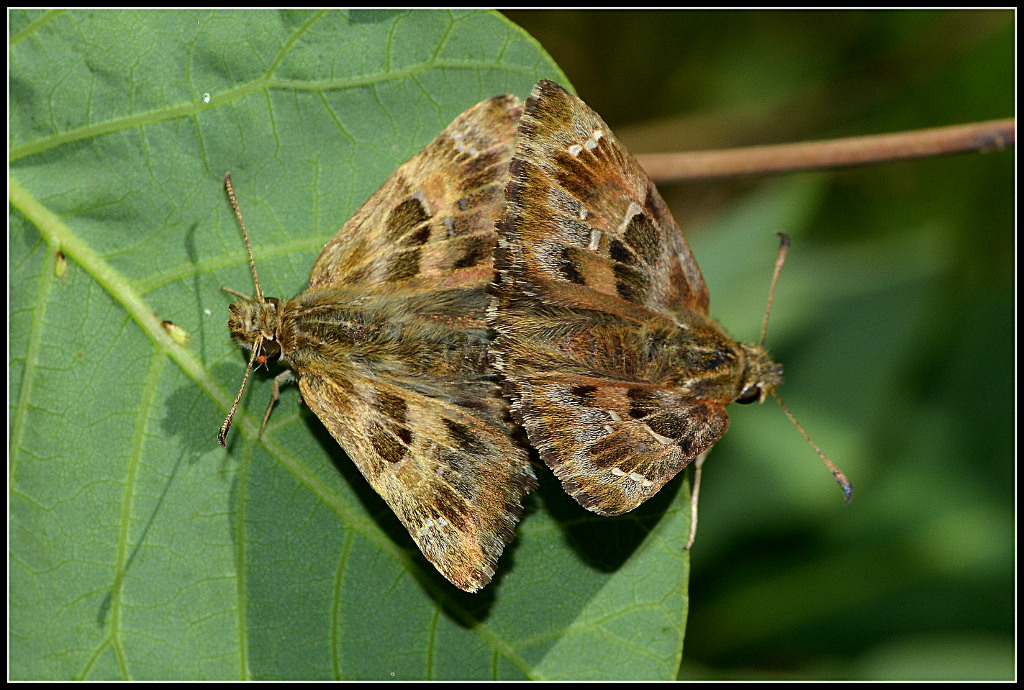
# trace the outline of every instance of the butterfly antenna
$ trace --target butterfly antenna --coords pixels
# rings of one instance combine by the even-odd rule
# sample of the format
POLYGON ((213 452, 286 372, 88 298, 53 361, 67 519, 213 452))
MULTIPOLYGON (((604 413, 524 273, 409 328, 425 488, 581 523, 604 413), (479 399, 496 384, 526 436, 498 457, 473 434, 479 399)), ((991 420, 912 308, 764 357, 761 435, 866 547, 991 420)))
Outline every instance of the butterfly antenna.
POLYGON ((778 234, 781 240, 779 252, 777 257, 764 317, 761 335, 758 346, 763 348, 766 336, 768 322, 776 285, 790 245, 790 240, 787 234, 780 232, 778 234))
POLYGON ((219 431, 218 440, 221 446, 226 448, 226 444, 225 439, 238 405, 246 386, 248 378, 251 372, 258 353, 260 351, 262 343, 262 336, 258 336, 255 341, 252 350, 252 354, 239 391, 229 412, 219 431))
MULTIPOLYGON (((847 504, 852 500, 852 486, 847 477, 813 441, 773 388, 768 388, 769 391, 791 421, 818 455, 832 474, 843 492, 847 504)), ((759 347, 763 347, 765 339, 770 311, 778 279, 789 249, 790 239, 786 233, 778 232, 781 241, 769 293, 763 324, 759 347)))
POLYGON ((264 302, 264 298, 260 286, 254 259, 242 216, 230 178, 230 173, 226 173, 224 179, 225 187, 230 201, 242 231, 249 258, 254 280, 258 302, 264 302))
POLYGON ((852 486, 845 474, 835 465, 813 441, 807 433, 774 390, 770 390, 771 393, 785 413, 815 451, 819 456, 830 471, 844 493, 845 499, 845 503, 849 503, 852 498, 852 486))

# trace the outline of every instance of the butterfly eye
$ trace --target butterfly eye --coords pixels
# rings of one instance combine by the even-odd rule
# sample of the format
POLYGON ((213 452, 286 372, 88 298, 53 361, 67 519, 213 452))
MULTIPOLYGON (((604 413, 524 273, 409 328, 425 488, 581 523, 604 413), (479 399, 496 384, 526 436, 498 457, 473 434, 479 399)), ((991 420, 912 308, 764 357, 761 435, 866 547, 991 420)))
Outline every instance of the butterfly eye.
POLYGON ((742 404, 749 404, 755 402, 759 402, 761 399, 761 391, 759 387, 755 385, 750 385, 742 391, 735 401, 736 402, 742 404))

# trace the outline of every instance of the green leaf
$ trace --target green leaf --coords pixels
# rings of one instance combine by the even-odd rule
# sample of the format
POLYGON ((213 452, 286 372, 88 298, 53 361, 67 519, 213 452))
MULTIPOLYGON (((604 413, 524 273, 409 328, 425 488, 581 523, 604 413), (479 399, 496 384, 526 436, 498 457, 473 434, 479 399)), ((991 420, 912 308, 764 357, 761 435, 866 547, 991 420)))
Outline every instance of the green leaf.
POLYGON ((9 20, 9 353, 9 675, 16 679, 310 678, 672 678, 679 664, 687 606, 687 495, 679 481, 638 512, 616 520, 592 516, 566 497, 546 470, 493 583, 477 596, 457 592, 424 560, 398 522, 291 388, 280 401, 262 442, 254 437, 270 391, 270 375, 260 373, 243 398, 225 454, 215 436, 241 379, 247 359, 228 336, 225 286, 251 291, 247 256, 220 180, 230 170, 245 213, 265 293, 285 298, 299 293, 319 249, 384 178, 469 105, 505 91, 525 97, 538 77, 566 79, 535 41, 497 14, 486 12, 14 11, 9 20), (182 347, 160 325, 169 319, 188 334, 182 347), (67 256, 67 274, 55 274, 56 250, 67 256))

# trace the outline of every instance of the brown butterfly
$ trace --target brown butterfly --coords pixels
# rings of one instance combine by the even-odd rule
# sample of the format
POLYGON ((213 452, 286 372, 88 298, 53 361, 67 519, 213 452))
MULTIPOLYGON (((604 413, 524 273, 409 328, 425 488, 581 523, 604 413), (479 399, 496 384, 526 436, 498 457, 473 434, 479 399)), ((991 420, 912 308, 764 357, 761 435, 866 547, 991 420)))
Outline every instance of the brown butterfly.
MULTIPOLYGON (((513 415, 571 496, 588 509, 602 515, 618 515, 636 509, 724 434, 729 423, 725 405, 761 401, 782 383, 782 367, 772 361, 761 346, 735 342, 709 315, 709 293, 689 246, 651 180, 592 109, 557 84, 543 80, 534 87, 520 122, 495 258, 500 280, 490 320, 500 334, 493 347, 511 399, 513 415)), ((825 459, 849 497, 849 482, 825 459)))
MULTIPOLYGON (((256 294, 230 305, 229 329, 237 341, 252 352, 246 379, 254 363, 278 360, 289 369, 275 380, 273 400, 280 384, 297 378, 302 397, 401 521, 425 556, 449 581, 465 591, 476 591, 489 582, 505 545, 513 539, 524 495, 537 485, 526 452, 511 440, 513 428, 488 355, 493 334, 487 327, 488 288, 494 277, 492 253, 497 240, 494 224, 500 215, 522 102, 513 96, 499 96, 483 102, 461 114, 436 138, 386 180, 322 250, 311 270, 308 289, 290 301, 263 297, 253 265, 256 294)), ((218 436, 222 445, 238 398, 218 436)), ((229 196, 241 222, 230 180, 226 178, 229 196)))

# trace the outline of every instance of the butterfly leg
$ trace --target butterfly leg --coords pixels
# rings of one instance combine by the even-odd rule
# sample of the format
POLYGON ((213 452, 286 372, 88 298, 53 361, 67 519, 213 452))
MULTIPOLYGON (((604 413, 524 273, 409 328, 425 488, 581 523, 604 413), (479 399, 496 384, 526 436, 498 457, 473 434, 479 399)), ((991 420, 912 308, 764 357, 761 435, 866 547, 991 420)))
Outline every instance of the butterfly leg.
POLYGON ((702 466, 709 450, 707 449, 699 454, 694 461, 694 477, 691 495, 690 511, 691 513, 689 538, 685 546, 686 551, 691 549, 695 541, 696 536, 698 513, 698 500, 702 470, 702 466))
POLYGON ((280 386, 295 382, 296 378, 292 370, 288 369, 275 377, 271 393, 271 399, 265 414, 258 434, 258 438, 262 438, 263 432, 273 408, 280 396, 280 386))

